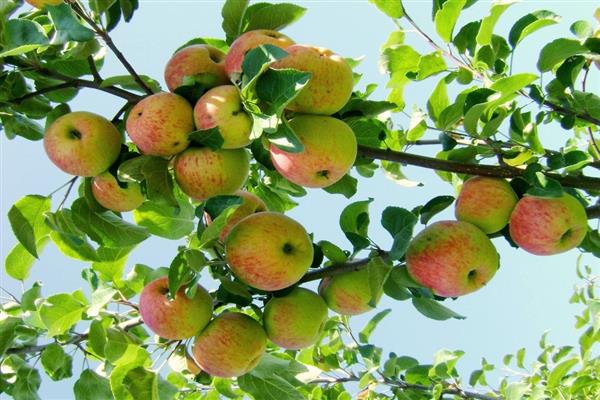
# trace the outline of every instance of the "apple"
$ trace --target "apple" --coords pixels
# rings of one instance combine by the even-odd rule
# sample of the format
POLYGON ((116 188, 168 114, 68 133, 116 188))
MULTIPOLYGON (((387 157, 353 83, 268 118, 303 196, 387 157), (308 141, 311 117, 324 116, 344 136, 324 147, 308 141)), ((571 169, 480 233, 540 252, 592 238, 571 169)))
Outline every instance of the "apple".
POLYGON ((110 210, 118 212, 124 212, 131 211, 139 207, 144 202, 145 198, 140 185, 134 182, 128 182, 122 183, 123 187, 119 185, 116 178, 110 172, 106 171, 92 179, 91 187, 93 196, 100 205, 110 210))
POLYGON ((239 91, 234 85, 224 85, 213 88, 208 91, 199 99, 194 108, 194 118, 197 129, 205 130, 217 127, 224 140, 222 148, 227 149, 234 149, 243 147, 247 145, 251 142, 250 136, 253 123, 252 119, 243 107, 239 91))
POLYGON ((225 58, 224 64, 227 75, 234 81, 238 79, 242 71, 242 65, 246 53, 260 45, 269 44, 277 46, 284 49, 293 44, 295 42, 287 36, 279 32, 272 30, 261 29, 245 32, 233 41, 225 58))
POLYGON ((287 349, 300 349, 313 345, 318 339, 323 324, 327 317, 327 306, 321 297, 308 289, 300 288, 295 288, 288 294, 284 296, 271 298, 264 308, 263 323, 268 338, 278 346, 287 349))
POLYGON ((352 69, 345 59, 328 49, 304 45, 292 45, 284 49, 289 55, 271 64, 272 69, 285 69, 289 68, 312 73, 310 79, 306 85, 294 99, 287 105, 286 109, 301 113, 327 115, 333 114, 340 110, 349 100, 352 92, 354 81, 352 69))
POLYGON ((325 300, 329 308, 338 313, 344 315, 356 315, 365 313, 374 309, 369 303, 374 300, 375 305, 380 300, 383 290, 381 290, 373 300, 369 283, 369 273, 366 268, 355 271, 348 272, 333 276, 323 278, 319 285, 319 293, 325 300))
POLYGON ((210 87, 227 84, 229 80, 224 68, 224 62, 225 54, 218 49, 212 46, 204 44, 197 44, 188 46, 176 52, 168 62, 165 69, 164 76, 168 89, 173 93, 178 87, 183 85, 184 77, 202 74, 211 74, 214 80, 214 84, 210 85, 210 87))
POLYGON ((212 316, 213 306, 212 298, 206 290, 199 285, 193 298, 188 298, 183 287, 179 289, 173 301, 168 296, 168 279, 166 276, 154 280, 144 287, 140 296, 139 307, 140 313, 145 324, 155 333, 162 338, 174 340, 187 339, 199 333, 209 322, 212 316))
POLYGON ((478 227, 484 232, 488 234, 497 232, 504 228, 508 223, 510 215, 518 200, 518 197, 507 180, 496 178, 478 176, 468 179, 464 183, 455 204, 455 215, 457 220, 469 222, 478 227))
POLYGON ((582 242, 588 231, 586 210, 575 197, 565 193, 560 197, 549 198, 526 195, 517 204, 511 215, 509 227, 511 237, 515 243, 528 252, 537 255, 551 255, 565 252, 576 247, 582 242))
POLYGON ((87 177, 96 176, 107 170, 118 158, 121 148, 122 136, 114 125, 102 116, 92 113, 79 111, 66 114, 56 119, 45 132, 43 142, 45 150, 50 160, 59 168, 68 174, 87 177))
POLYGON ((261 325, 248 315, 237 312, 225 312, 214 319, 197 337, 192 352, 194 358, 198 364, 204 371, 213 376, 228 378, 240 376, 252 370, 259 362, 266 349, 267 337, 261 325))
POLYGON ((190 142, 189 135, 194 129, 193 110, 185 98, 168 92, 163 92, 148 96, 134 106, 127 117, 126 128, 130 138, 142 153, 147 155, 168 157, 181 152, 188 147, 190 142))
POLYGON ((244 149, 224 150, 212 150, 206 147, 202 148, 191 147, 177 156, 174 161, 174 171, 176 180, 182 191, 192 198, 202 201, 214 196, 233 194, 242 187, 249 173, 249 155, 244 149))
POLYGON ((262 212, 247 216, 236 224, 226 237, 225 246, 226 260, 233 273, 241 280, 250 286, 264 291, 276 291, 290 286, 298 282, 312 264, 313 258, 313 248, 311 239, 304 228, 299 223, 283 214, 274 212, 262 212))
POLYGON ((59 5, 63 3, 63 0, 25 0, 25 2, 39 9, 43 9, 44 7, 48 5, 53 6, 59 5))
POLYGON ((305 187, 318 188, 329 186, 341 179, 350 169, 354 163, 357 153, 357 141, 352 129, 343 121, 328 116, 310 115, 298 115, 291 120, 289 124, 304 146, 304 151, 296 153, 287 152, 271 143, 270 149, 271 159, 278 172, 287 179, 292 182, 305 187))
POLYGON ((263 200, 254 194, 246 191, 238 190, 234 194, 242 198, 242 202, 234 212, 229 216, 225 225, 222 229, 219 238, 223 243, 231 230, 231 229, 242 219, 252 214, 260 212, 267 211, 267 207, 263 200))
POLYGON ((432 290, 437 295, 447 297, 461 296, 475 291, 479 289, 492 279, 499 266, 499 256, 494 246, 485 233, 471 223, 459 221, 440 221, 430 225, 412 239, 406 253, 406 263, 408 272, 417 283, 432 290))

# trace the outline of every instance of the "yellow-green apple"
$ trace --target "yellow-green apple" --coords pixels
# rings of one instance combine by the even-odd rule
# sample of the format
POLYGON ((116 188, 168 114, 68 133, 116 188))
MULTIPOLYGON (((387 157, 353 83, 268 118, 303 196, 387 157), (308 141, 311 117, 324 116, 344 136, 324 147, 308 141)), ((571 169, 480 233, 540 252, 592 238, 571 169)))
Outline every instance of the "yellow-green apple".
POLYGON ((224 242, 231 229, 240 221, 244 218, 252 214, 260 212, 267 211, 267 207, 263 200, 249 192, 240 190, 233 193, 236 195, 241 197, 242 202, 238 207, 228 218, 225 225, 222 229, 219 237, 222 242, 224 242))
POLYGON ((139 184, 134 182, 125 182, 120 185, 115 177, 110 172, 106 171, 92 179, 91 187, 93 196, 99 204, 108 209, 118 212, 124 212, 131 211, 141 206, 145 199, 139 184))
POLYGON ((237 80, 241 74, 243 61, 246 53, 260 45, 268 44, 276 46, 284 49, 293 44, 295 42, 287 36, 277 31, 261 29, 246 32, 238 37, 231 45, 225 58, 225 71, 232 80, 237 80))
POLYGON ((294 69, 312 73, 310 79, 306 85, 294 99, 287 105, 285 109, 301 113, 328 115, 334 114, 342 108, 349 100, 353 89, 353 74, 351 68, 344 58, 324 48, 302 45, 292 45, 284 49, 289 55, 271 64, 272 69, 294 69))
POLYGON ((180 154, 174 159, 174 170, 176 181, 184 193, 197 200, 205 200, 212 196, 233 194, 242 187, 249 173, 249 155, 244 149, 224 150, 212 150, 206 147, 202 148, 191 147, 180 154))
POLYGON ((561 253, 576 247, 582 242, 588 230, 586 212, 580 201, 565 192, 561 197, 553 198, 540 197, 527 195, 519 200, 511 215, 509 227, 511 237, 515 243, 528 252, 537 255, 551 255, 561 253))
POLYGON ((288 287, 298 282, 313 262, 313 249, 312 242, 303 226, 291 218, 277 212, 262 212, 247 216, 236 224, 226 237, 225 246, 226 259, 230 268, 237 277, 250 286, 261 290, 274 291, 288 287))
POLYGON ((270 150, 271 158, 275 167, 280 174, 292 182, 305 187, 320 188, 328 186, 338 181, 350 170, 356 158, 357 152, 357 142, 353 131, 345 122, 328 116, 312 115, 298 115, 291 120, 289 124, 304 146, 304 150, 297 153, 287 152, 271 143, 270 150))
POLYGON ((129 113, 126 123, 126 128, 130 138, 142 153, 147 155, 167 157, 181 152, 188 147, 190 141, 189 134, 194 130, 193 109, 185 98, 168 92, 163 92, 148 96, 135 105, 129 113))
POLYGON ((455 204, 455 215, 458 220, 472 223, 484 232, 488 234, 494 233, 504 228, 508 223, 510 215, 519 199, 509 183, 503 179, 477 176, 469 179, 464 183, 455 204))
POLYGON ((44 7, 48 5, 53 6, 59 5, 63 3, 63 0, 25 0, 26 2, 35 7, 39 9, 43 9, 44 7))
POLYGON ((236 312, 225 312, 214 319, 197 337, 192 352, 194 358, 200 367, 210 375, 227 378, 240 376, 252 370, 259 362, 266 349, 267 337, 261 325, 248 315, 236 312))
POLYGON ((408 272, 417 283, 432 290, 437 296, 454 297, 467 294, 479 289, 492 279, 499 266, 499 256, 493 244, 483 231, 471 223, 459 221, 440 221, 430 225, 413 238, 406 252, 406 260, 408 272))
POLYGON ((317 341, 323 324, 327 317, 327 306, 321 297, 308 289, 300 288, 295 288, 288 294, 284 296, 271 298, 264 309, 263 320, 263 325, 269 339, 278 346, 287 349, 299 349, 310 346, 317 341))
POLYGON ((194 108, 194 116, 196 128, 201 130, 205 130, 217 127, 224 140, 222 148, 227 149, 234 149, 243 147, 249 144, 251 140, 250 136, 252 129, 253 122, 249 115, 243 108, 239 91, 234 85, 222 85, 211 89, 204 94, 197 102, 194 108))
POLYGON ((203 74, 210 74, 212 79, 212 84, 208 87, 212 87, 225 84, 230 82, 224 68, 224 62, 225 54, 218 49, 212 46, 204 44, 188 46, 176 52, 168 62, 165 69, 164 76, 168 89, 172 92, 182 85, 185 77, 203 74))
POLYGON ((96 176, 107 170, 117 159, 121 148, 122 136, 113 124, 102 116, 88 112, 71 112, 56 119, 45 132, 43 144, 49 159, 59 168, 68 174, 87 177, 96 176))
POLYGON ((329 308, 338 313, 344 315, 356 315, 366 313, 374 308, 368 303, 378 303, 384 290, 379 291, 373 299, 369 283, 369 273, 367 269, 360 269, 362 270, 348 272, 341 274, 323 278, 319 285, 319 293, 325 300, 329 308))
POLYGON ((213 306, 212 298, 206 290, 199 285, 192 299, 187 296, 183 287, 179 289, 174 299, 170 299, 168 295, 168 277, 161 277, 151 282, 144 287, 140 296, 139 307, 143 321, 152 331, 162 338, 176 340, 189 338, 200 332, 209 322, 212 316, 213 306))

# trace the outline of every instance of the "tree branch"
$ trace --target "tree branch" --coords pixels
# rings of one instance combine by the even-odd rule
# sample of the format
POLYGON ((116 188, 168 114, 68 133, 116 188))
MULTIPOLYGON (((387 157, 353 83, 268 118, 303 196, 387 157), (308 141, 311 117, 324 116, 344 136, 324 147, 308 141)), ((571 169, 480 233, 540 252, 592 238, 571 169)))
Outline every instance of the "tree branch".
POLYGON ((586 208, 586 212, 588 219, 596 219, 600 218, 600 204, 597 204, 586 208))
MULTIPOLYGON (((353 260, 342 263, 336 263, 330 266, 314 269, 306 273, 298 283, 302 283, 317 280, 326 277, 339 275, 348 272, 361 270, 366 267, 373 257, 368 257, 366 258, 353 260)), ((379 251, 377 255, 381 257, 386 261, 389 261, 389 253, 384 251, 379 251)))

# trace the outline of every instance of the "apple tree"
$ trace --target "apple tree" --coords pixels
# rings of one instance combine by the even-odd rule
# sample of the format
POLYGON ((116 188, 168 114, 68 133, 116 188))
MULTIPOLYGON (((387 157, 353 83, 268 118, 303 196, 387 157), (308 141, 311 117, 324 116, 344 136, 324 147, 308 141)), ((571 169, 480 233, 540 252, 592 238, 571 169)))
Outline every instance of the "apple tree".
POLYGON ((429 363, 380 348, 370 336, 392 309, 377 309, 381 297, 412 303, 414 312, 438 321, 465 318, 450 308, 450 300, 490 286, 502 260, 494 242, 507 241, 514 250, 547 257, 573 249, 600 258, 600 235, 594 220, 600 217, 600 98, 592 84, 600 73, 600 13, 564 28, 564 37, 543 37, 535 70, 521 71, 515 56, 529 36, 561 21, 558 15, 546 9, 533 10, 514 21, 508 33, 498 31, 495 24, 515 1, 492 1, 487 13, 462 25, 457 22, 477 0, 432 0, 431 22, 412 19, 411 4, 395 0, 369 1, 397 27, 381 47, 381 63, 387 75, 387 99, 374 98, 375 85, 361 83, 356 60, 279 32, 302 17, 305 8, 289 3, 252 3, 246 0, 226 0, 221 7, 223 38, 185 38, 165 65, 164 80, 139 74, 112 38, 111 31, 122 23, 135 23, 138 0, 27 0, 0 0, 0 122, 7 139, 43 146, 51 163, 71 177, 51 194, 26 194, 9 209, 7 220, 18 243, 5 256, 4 278, 24 282, 36 274, 32 267, 48 245, 80 263, 85 290, 46 294, 38 281, 18 294, 5 289, 0 318, 0 392, 16 399, 46 398, 40 388, 42 380, 73 379, 74 399, 351 399, 600 399, 600 300, 595 293, 597 281, 593 268, 574 260, 581 281, 570 301, 581 306, 576 318, 580 336, 574 346, 555 346, 543 335, 533 368, 525 366, 525 348, 503 358, 504 368, 514 373, 491 383, 497 368, 486 361, 468 376, 460 375, 457 365, 464 351, 440 350, 429 363), (409 182, 402 169, 405 165, 436 171, 441 184, 451 186, 458 196, 438 195, 411 209, 391 204, 379 215, 369 214, 370 199, 354 199, 358 185, 383 170, 391 185, 409 182), (285 214, 303 200, 309 187, 349 201, 335 211, 348 245, 339 247, 285 214), (150 236, 179 243, 169 267, 130 264, 127 257, 150 236), (70 109, 81 91, 101 91, 113 96, 120 109, 114 116, 70 109), (407 107, 404 94, 423 81, 433 84, 427 103, 407 107), (549 149, 541 143, 547 126, 559 126, 564 134, 561 145, 549 149), (368 233, 375 220, 390 234, 390 248, 377 243, 368 233), (105 76, 101 70, 108 51, 125 70, 121 75, 105 76), (357 327, 351 316, 373 312, 365 326, 357 327), (456 220, 440 220, 438 214, 452 205, 456 220), (411 43, 408 34, 429 46, 425 53, 411 43), (422 147, 439 149, 435 156, 422 155, 422 147))

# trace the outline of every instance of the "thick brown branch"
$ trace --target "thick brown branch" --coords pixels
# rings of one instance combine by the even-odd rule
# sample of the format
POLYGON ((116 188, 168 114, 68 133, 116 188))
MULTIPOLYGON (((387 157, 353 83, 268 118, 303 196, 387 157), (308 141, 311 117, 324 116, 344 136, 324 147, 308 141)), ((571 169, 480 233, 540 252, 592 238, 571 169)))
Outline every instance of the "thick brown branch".
POLYGON ((586 212, 588 219, 596 219, 600 218, 600 204, 596 204, 596 205, 586 208, 586 212))
MULTIPOLYGON (((357 259, 342 263, 338 263, 325 267, 311 270, 304 275, 298 283, 302 283, 317 280, 325 277, 339 275, 347 272, 356 271, 366 268, 371 258, 369 257, 362 259, 357 259)), ((387 258, 388 257, 387 253, 383 252, 380 255, 387 258)))

